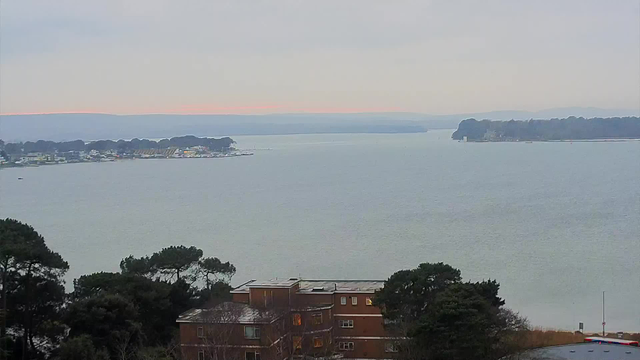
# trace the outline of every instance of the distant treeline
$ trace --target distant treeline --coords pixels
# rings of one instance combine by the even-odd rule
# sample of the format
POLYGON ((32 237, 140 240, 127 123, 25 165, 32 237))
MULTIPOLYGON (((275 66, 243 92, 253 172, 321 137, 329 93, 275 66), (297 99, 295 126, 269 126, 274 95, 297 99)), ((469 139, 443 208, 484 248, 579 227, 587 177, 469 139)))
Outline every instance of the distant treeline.
POLYGON ((461 122, 451 137, 455 140, 461 140, 466 136, 468 140, 479 141, 499 141, 528 140, 534 141, 557 140, 576 140, 630 138, 640 138, 640 117, 634 117, 594 118, 570 117, 563 119, 516 121, 497 121, 468 119, 461 122))
POLYGON ((227 137, 218 139, 212 138, 200 138, 193 136, 182 136, 156 141, 145 139, 120 140, 116 141, 108 140, 102 140, 86 143, 81 140, 62 142, 58 142, 39 140, 35 142, 28 141, 23 143, 9 143, 5 144, 0 139, 0 151, 3 146, 5 153, 12 154, 23 154, 41 152, 41 153, 79 151, 88 151, 95 150, 100 151, 111 150, 115 150, 124 152, 142 149, 164 149, 172 147, 182 147, 204 146, 213 151, 226 151, 235 143, 231 138, 227 137))

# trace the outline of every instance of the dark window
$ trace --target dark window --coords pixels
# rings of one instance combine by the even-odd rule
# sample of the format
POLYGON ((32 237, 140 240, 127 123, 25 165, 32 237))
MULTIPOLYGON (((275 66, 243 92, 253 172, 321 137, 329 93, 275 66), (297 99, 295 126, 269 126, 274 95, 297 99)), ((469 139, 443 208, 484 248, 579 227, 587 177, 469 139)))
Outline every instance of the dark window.
POLYGON ((354 350, 354 342, 340 342, 339 345, 339 350, 346 351, 350 351, 354 350))
POLYGON ((312 315, 312 321, 314 325, 318 325, 322 324, 322 315, 321 313, 317 313, 312 315))
POLYGON ((205 359, 204 355, 204 351, 202 350, 198 352, 198 360, 203 360, 205 359))
POLYGON ((260 328, 251 326, 245 326, 244 330, 245 332, 245 338, 250 339, 259 339, 260 337, 260 328))
POLYGON ((259 360, 261 359, 260 354, 259 352, 252 351, 249 351, 245 352, 245 360, 259 360))
POLYGON ((200 338, 204 337, 204 331, 203 327, 198 327, 197 330, 197 336, 200 338))
POLYGON ((354 328, 354 320, 339 320, 339 324, 341 328, 354 328))

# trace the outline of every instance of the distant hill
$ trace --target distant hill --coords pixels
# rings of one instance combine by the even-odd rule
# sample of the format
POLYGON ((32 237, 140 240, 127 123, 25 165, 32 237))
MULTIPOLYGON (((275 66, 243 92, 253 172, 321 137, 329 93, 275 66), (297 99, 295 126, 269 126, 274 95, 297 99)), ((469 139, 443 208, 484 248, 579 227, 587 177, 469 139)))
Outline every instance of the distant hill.
POLYGON ((591 118, 589 119, 583 118, 570 117, 563 119, 516 121, 498 121, 467 119, 462 121, 451 137, 455 140, 461 140, 466 138, 471 141, 523 141, 572 140, 617 139, 640 138, 640 117, 591 118))
POLYGON ((574 115, 587 117, 618 116, 638 116, 638 110, 601 109, 595 108, 560 108, 536 112, 516 111, 500 111, 483 113, 439 115, 400 112, 382 113, 315 114, 307 113, 259 115, 183 115, 161 114, 136 115, 85 114, 0 115, 0 138, 8 142, 44 140, 63 141, 82 139, 92 140, 103 139, 161 138, 191 134, 198 136, 219 136, 291 134, 346 133, 408 133, 423 132, 427 129, 455 129, 462 119, 473 118, 500 120, 563 117, 574 115))

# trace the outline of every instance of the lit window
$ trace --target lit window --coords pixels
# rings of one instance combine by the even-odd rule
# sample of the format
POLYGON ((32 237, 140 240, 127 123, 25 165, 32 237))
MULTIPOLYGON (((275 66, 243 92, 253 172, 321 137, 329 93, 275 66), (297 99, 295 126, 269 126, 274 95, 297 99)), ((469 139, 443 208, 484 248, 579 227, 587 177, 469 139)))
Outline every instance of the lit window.
POLYGON ((318 348, 323 347, 323 338, 321 337, 314 337, 313 340, 314 348, 318 348))
POLYGON ((372 306, 372 299, 368 297, 366 297, 365 302, 366 305, 368 306, 372 306))
POLYGON ((197 330, 197 335, 199 338, 203 338, 204 336, 204 331, 203 327, 198 327, 197 330))
POLYGON ((245 329, 245 338, 250 339, 259 339, 260 337, 260 328, 256 327, 249 326, 245 326, 244 331, 245 329))
POLYGON ((354 343, 352 342, 340 342, 339 345, 339 350, 346 351, 350 351, 354 350, 354 343))
POLYGON ((296 313, 294 314, 293 315, 293 325, 296 326, 300 326, 302 322, 301 319, 301 314, 297 313, 296 313))
POLYGON ((340 320, 339 323, 340 327, 343 328, 354 328, 354 320, 340 320))
POLYGON ((203 360, 205 359, 204 355, 204 351, 202 350, 201 349, 198 353, 198 360, 203 360))
POLYGON ((259 352, 252 351, 249 351, 245 352, 245 360, 259 360, 261 359, 260 354, 259 352))
POLYGON ((317 313, 312 315, 312 320, 314 325, 318 325, 322 324, 322 315, 321 313, 317 313))
POLYGON ((302 339, 300 336, 293 336, 293 344, 294 350, 301 349, 302 345, 301 343, 302 339))
POLYGON ((397 344, 393 342, 388 342, 386 343, 385 344, 385 352, 392 353, 399 352, 397 344))
POLYGON ((358 297, 354 296, 350 299, 352 300, 352 305, 357 305, 358 301, 357 302, 357 298, 358 297))
POLYGON ((347 298, 345 297, 341 297, 340 303, 342 304, 340 305, 346 305, 347 303, 347 298))

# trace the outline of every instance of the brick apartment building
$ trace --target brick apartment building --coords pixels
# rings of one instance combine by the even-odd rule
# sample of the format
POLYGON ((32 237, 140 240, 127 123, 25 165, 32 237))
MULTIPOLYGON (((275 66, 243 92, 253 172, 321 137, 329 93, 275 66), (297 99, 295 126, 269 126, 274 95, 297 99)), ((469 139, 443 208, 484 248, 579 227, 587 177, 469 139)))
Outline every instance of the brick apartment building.
POLYGON ((185 360, 280 360, 294 358, 313 358, 390 359, 396 350, 394 338, 385 333, 381 311, 371 303, 374 292, 383 286, 384 281, 346 280, 309 280, 290 279, 260 282, 254 280, 244 284, 232 291, 233 300, 208 309, 193 309, 181 314, 177 321, 180 325, 181 350, 185 360))

